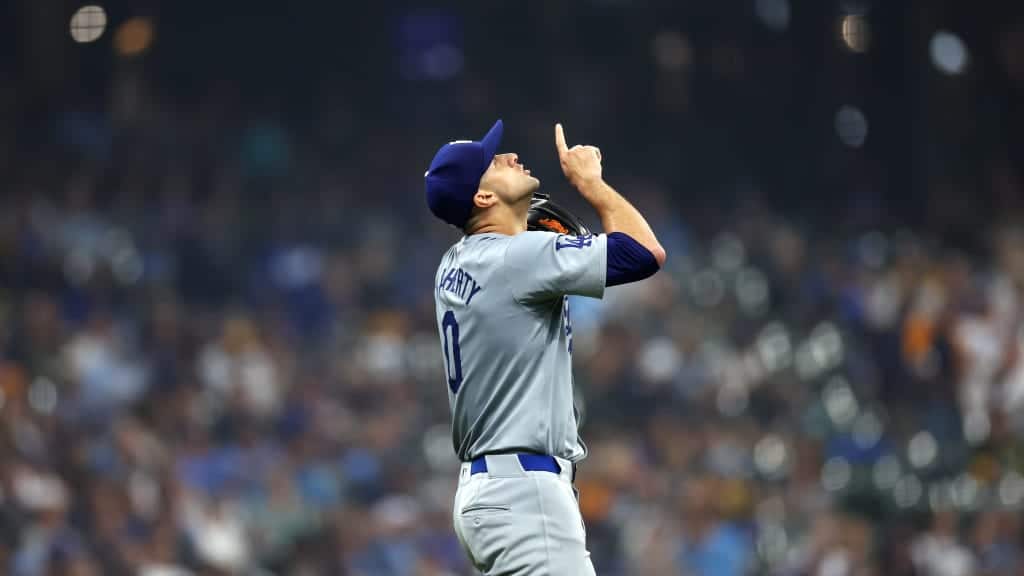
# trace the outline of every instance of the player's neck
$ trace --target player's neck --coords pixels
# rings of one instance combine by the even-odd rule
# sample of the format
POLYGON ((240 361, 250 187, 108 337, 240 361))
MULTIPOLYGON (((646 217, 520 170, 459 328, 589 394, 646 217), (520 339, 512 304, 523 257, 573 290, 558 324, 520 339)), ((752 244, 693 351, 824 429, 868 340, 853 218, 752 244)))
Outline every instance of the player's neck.
POLYGON ((482 214, 480 218, 466 231, 466 235, 471 235, 489 233, 494 233, 512 236, 527 230, 526 214, 518 214, 517 211, 510 210, 506 206, 505 209, 487 214, 482 214))
POLYGON ((471 230, 467 231, 466 234, 470 235, 490 233, 494 233, 512 236, 517 234, 526 230, 526 223, 524 218, 524 222, 518 223, 513 221, 499 222, 482 222, 471 230))

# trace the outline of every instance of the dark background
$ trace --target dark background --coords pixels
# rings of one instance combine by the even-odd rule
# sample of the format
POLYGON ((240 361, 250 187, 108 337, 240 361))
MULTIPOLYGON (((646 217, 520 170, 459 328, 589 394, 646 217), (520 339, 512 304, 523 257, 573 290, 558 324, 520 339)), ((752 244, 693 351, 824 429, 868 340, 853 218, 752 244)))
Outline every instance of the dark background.
MULTIPOLYGON (((233 128, 253 117, 269 116, 283 123, 302 146, 318 148, 320 163, 339 165, 367 160, 401 166, 429 156, 439 134, 475 135, 500 115, 510 123, 509 143, 533 162, 551 167, 547 125, 562 119, 577 139, 598 142, 613 155, 610 169, 658 180, 698 223, 745 201, 761 201, 815 226, 828 211, 848 213, 851 226, 919 226, 969 242, 981 223, 1020 206, 999 180, 1020 180, 1015 168, 1021 164, 1019 29, 1020 7, 1011 2, 821 2, 793 4, 787 30, 773 30, 758 20, 751 0, 708 3, 610 1, 602 2, 524 2, 511 5, 471 2, 290 5, 286 3, 113 2, 107 7, 112 25, 136 15, 154 17, 157 41, 143 58, 126 62, 111 56, 109 35, 94 45, 76 45, 51 22, 69 17, 76 3, 7 3, 5 21, 19 24, 4 35, 5 85, 14 124, 14 159, 51 145, 55 118, 66 112, 100 113, 116 99, 116 82, 138 82, 144 106, 164 105, 180 113, 202 112, 233 128), (959 34, 970 46, 970 66, 964 76, 946 77, 929 64, 928 39, 939 28, 959 34), (834 137, 833 116, 843 103, 861 107, 870 123, 864 148, 851 152, 834 137), (464 64, 448 79, 425 78, 416 55, 440 44, 453 45, 464 64), (657 33, 681 34, 688 47, 685 64, 677 71, 660 69, 652 52, 657 33), (865 14, 869 20, 864 54, 842 49, 837 22, 845 14, 865 14)), ((416 189, 411 170, 389 169, 397 181, 387 197, 402 198, 416 189)))
POLYGON ((1021 513, 1024 501, 1024 285, 1023 176, 1024 5, 1014 2, 745 0, 652 2, 625 0, 490 2, 103 2, 108 26, 94 43, 76 43, 68 30, 77 2, 22 1, 0 4, 0 516, 0 572, 19 575, 220 574, 435 576, 470 573, 450 527, 455 468, 431 291, 437 261, 458 234, 429 215, 421 177, 438 145, 479 136, 499 117, 506 121, 505 142, 559 200, 597 221, 559 174, 551 127, 562 121, 570 141, 602 147, 606 179, 645 212, 670 255, 666 268, 648 283, 610 290, 603 301, 573 298, 575 375, 591 455, 580 468, 581 505, 598 574, 1014 576, 1023 571, 1021 513), (945 74, 933 63, 929 45, 940 30, 960 38, 969 56, 962 74, 945 74), (858 108, 868 124, 864 142, 843 142, 858 125, 836 117, 843 106, 858 108), (137 54, 124 53, 125 29, 149 26, 153 36, 137 54))

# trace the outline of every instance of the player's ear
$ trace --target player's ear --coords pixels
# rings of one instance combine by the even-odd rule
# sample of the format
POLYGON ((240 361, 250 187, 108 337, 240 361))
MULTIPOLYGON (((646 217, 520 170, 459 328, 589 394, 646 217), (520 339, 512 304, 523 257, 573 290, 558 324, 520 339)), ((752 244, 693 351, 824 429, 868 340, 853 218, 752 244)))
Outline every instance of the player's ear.
POLYGON ((481 208, 487 208, 493 205, 497 202, 497 195, 489 190, 483 189, 479 189, 473 198, 474 206, 481 208))

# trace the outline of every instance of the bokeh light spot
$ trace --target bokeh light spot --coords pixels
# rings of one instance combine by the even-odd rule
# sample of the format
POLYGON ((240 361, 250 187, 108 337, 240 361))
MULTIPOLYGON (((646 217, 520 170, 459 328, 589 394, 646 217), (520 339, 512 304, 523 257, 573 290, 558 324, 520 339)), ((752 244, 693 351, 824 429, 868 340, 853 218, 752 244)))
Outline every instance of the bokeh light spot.
POLYGON ((947 75, 960 75, 966 70, 969 60, 967 48, 963 41, 953 33, 946 31, 938 31, 933 36, 929 44, 930 57, 934 66, 941 72, 947 75))
POLYGON ((154 36, 152 23, 148 19, 142 18, 131 18, 123 23, 116 31, 114 41, 116 51, 122 56, 130 57, 142 54, 150 47, 154 36))
POLYGON ((97 5, 87 5, 78 9, 72 16, 70 22, 70 34, 74 41, 80 43, 89 43, 98 40, 104 32, 107 24, 107 17, 103 8, 97 5))

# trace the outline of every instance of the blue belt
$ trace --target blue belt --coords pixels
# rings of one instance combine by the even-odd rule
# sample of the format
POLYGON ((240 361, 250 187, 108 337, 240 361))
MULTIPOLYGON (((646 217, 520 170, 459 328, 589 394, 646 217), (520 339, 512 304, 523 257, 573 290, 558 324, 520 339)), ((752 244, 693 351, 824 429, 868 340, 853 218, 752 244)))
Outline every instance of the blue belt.
MULTIPOLYGON (((545 471, 560 475, 561 467, 553 456, 525 453, 516 455, 524 471, 545 471)), ((485 457, 481 456, 471 462, 471 474, 486 473, 488 470, 485 457)))

